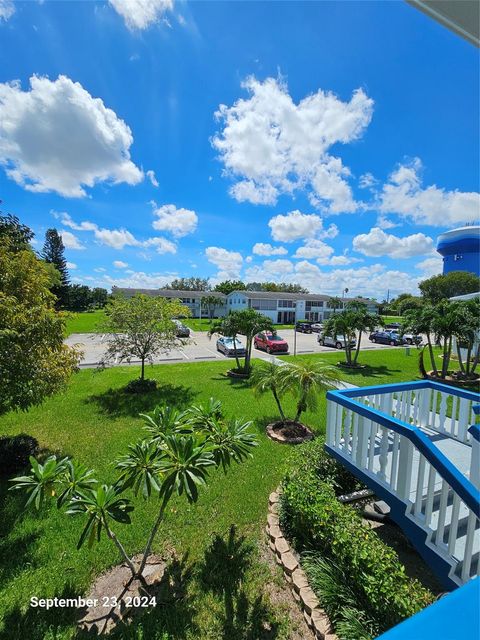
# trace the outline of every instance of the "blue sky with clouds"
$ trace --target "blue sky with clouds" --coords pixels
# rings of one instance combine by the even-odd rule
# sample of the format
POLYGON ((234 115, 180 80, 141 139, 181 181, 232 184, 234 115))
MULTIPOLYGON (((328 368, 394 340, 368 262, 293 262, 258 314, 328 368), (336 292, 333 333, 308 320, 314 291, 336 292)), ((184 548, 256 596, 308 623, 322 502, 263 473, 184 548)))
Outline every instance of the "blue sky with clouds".
POLYGON ((347 286, 353 294, 379 297, 415 289, 418 281, 442 269, 434 247, 439 232, 479 218, 479 60, 476 48, 403 2, 175 2, 171 0, 111 0, 107 2, 0 2, 0 191, 4 210, 14 213, 35 230, 39 249, 46 229, 54 225, 62 233, 73 280, 91 285, 159 287, 177 276, 210 276, 212 283, 227 278, 299 282, 313 291, 337 295, 347 286))

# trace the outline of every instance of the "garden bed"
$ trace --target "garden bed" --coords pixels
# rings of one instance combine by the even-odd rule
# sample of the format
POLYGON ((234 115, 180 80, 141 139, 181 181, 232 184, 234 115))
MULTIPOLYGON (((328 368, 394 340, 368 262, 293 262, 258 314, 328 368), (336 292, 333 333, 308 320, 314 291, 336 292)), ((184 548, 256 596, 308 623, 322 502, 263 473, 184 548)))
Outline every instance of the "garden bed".
POLYGON ((268 436, 274 441, 285 444, 300 444, 314 438, 314 434, 308 427, 301 423, 289 420, 285 421, 280 421, 267 425, 266 430, 268 436))

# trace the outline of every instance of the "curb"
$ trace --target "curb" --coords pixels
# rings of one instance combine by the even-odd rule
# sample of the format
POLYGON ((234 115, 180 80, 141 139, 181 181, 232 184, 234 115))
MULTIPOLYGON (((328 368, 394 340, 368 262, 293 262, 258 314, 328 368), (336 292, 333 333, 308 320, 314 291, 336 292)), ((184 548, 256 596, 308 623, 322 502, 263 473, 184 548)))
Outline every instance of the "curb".
POLYGON ((327 615, 321 607, 315 594, 310 587, 305 573, 300 566, 298 555, 285 538, 280 527, 279 518, 279 503, 281 490, 270 493, 266 530, 269 541, 270 550, 274 553, 276 562, 281 566, 286 581, 289 585, 293 595, 303 612, 305 621, 312 632, 316 640, 339 640, 333 630, 327 615))

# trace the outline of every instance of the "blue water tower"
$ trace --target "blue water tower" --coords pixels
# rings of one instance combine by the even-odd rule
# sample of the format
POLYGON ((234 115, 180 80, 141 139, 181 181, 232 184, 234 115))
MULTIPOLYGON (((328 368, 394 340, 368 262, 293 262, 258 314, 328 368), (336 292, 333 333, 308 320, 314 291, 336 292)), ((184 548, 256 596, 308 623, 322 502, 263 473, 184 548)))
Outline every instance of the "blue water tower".
POLYGON ((448 231, 440 235, 437 242, 437 250, 443 257, 443 273, 446 274, 452 271, 462 271, 471 272, 480 276, 480 226, 476 225, 466 226, 448 231))

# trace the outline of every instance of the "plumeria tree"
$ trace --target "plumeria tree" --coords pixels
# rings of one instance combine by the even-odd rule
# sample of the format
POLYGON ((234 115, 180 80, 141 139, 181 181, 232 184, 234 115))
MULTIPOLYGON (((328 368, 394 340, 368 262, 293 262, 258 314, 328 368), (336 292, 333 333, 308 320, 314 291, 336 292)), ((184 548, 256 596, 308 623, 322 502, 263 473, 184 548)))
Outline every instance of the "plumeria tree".
POLYGON ((230 337, 234 339, 239 335, 245 336, 245 356, 243 365, 241 365, 235 349, 235 354, 237 365, 237 370, 242 373, 249 375, 251 371, 251 356, 254 336, 258 333, 265 330, 273 332, 274 328, 271 319, 253 309, 249 308, 244 310, 234 311, 213 324, 209 332, 209 336, 216 334, 230 337))
POLYGON ((184 496, 189 503, 197 503, 200 488, 208 483, 209 471, 221 467, 225 473, 233 463, 241 463, 251 456, 251 450, 257 444, 255 436, 249 430, 251 423, 225 419, 220 402, 211 399, 208 404, 194 406, 182 412, 167 406, 158 408, 151 413, 143 415, 145 438, 129 446, 127 453, 116 462, 117 478, 113 484, 102 484, 95 476, 94 471, 67 457, 59 459, 52 455, 42 463, 30 457, 31 469, 28 475, 14 478, 12 489, 25 492, 28 497, 26 505, 41 509, 47 500, 55 500, 57 508, 63 510, 67 516, 78 516, 84 518, 84 526, 79 537, 77 549, 87 543, 90 547, 105 534, 117 548, 123 560, 130 569, 133 578, 142 579, 143 572, 168 504, 173 495, 184 496), (120 539, 117 527, 131 524, 134 505, 128 494, 141 495, 146 501, 155 498, 159 505, 153 526, 147 537, 144 549, 139 562, 135 562, 120 539))

